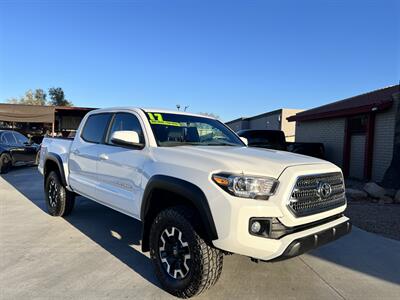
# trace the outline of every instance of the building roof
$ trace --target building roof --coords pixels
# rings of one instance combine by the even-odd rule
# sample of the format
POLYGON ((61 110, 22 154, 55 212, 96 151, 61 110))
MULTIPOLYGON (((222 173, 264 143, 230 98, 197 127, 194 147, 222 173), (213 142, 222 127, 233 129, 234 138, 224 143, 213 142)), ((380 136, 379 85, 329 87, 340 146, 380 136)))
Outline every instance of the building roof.
POLYGON ((377 110, 383 110, 391 107, 393 103, 392 95, 396 93, 400 92, 400 85, 395 85, 352 97, 325 105, 301 112, 287 118, 288 121, 304 121, 328 118, 341 117, 359 114, 377 110))
POLYGON ((241 117, 227 122, 224 124, 230 124, 239 121, 245 121, 249 120, 256 119, 279 113, 280 114, 282 112, 283 108, 281 109, 279 109, 272 111, 260 114, 250 117, 241 117))
POLYGON ((0 103, 0 121, 19 122, 34 122, 53 123, 56 110, 57 111, 88 111, 94 109, 92 108, 70 107, 54 106, 26 105, 22 104, 10 104, 0 103))

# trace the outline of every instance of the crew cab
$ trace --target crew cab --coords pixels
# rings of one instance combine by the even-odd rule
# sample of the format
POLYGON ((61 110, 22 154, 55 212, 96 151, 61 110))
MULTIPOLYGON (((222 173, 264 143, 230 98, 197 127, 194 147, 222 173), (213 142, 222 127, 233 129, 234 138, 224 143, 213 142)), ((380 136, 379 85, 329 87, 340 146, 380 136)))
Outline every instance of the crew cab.
POLYGON ((221 273, 224 255, 233 253, 250 257, 254 261, 272 261, 290 258, 343 236, 351 230, 351 223, 343 213, 346 207, 344 180, 340 168, 321 159, 275 150, 247 147, 245 139, 241 139, 223 123, 210 117, 174 111, 125 107, 96 110, 89 112, 82 121, 73 140, 52 138, 45 138, 41 146, 39 169, 44 176, 44 185, 48 212, 54 216, 64 216, 72 212, 76 194, 81 195, 141 221, 143 225, 142 234, 142 251, 149 251, 158 278, 165 289, 175 296, 186 298, 199 294, 215 284, 221 273))

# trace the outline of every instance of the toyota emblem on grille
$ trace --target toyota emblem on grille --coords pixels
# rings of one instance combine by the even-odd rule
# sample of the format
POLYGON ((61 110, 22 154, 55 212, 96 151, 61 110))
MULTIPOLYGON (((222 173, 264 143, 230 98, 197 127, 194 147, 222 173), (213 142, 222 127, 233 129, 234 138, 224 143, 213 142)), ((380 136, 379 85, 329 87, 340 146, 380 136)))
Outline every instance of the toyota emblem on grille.
POLYGON ((326 198, 330 196, 332 191, 332 188, 330 184, 325 182, 319 182, 318 185, 318 195, 322 198, 326 198))

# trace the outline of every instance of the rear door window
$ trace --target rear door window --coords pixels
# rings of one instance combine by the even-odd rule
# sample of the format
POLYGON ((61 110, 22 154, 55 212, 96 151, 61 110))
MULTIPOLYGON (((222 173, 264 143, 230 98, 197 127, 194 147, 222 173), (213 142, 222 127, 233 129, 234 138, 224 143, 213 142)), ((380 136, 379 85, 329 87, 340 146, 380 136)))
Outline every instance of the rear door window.
POLYGON ((3 134, 4 139, 7 143, 9 145, 16 145, 16 141, 12 133, 11 132, 7 132, 3 134))
POLYGON ((89 116, 84 126, 81 136, 85 141, 93 143, 102 143, 106 133, 111 116, 111 114, 109 113, 104 113, 100 114, 96 114, 89 116))

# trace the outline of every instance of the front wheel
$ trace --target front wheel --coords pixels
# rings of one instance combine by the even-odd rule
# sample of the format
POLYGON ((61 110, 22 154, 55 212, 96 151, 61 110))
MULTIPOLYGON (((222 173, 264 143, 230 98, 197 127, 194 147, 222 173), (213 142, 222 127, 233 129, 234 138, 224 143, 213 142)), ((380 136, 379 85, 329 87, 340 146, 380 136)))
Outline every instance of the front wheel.
POLYGON ((45 188, 46 202, 48 213, 53 216, 65 216, 71 213, 74 206, 75 198, 74 194, 66 189, 62 184, 59 176, 57 172, 51 171, 46 178, 45 188))
POLYGON ((150 232, 150 255, 155 267, 157 277, 166 291, 180 298, 189 298, 205 291, 215 284, 219 278, 222 270, 223 262, 223 255, 221 251, 210 246, 206 242, 197 232, 199 228, 196 223, 196 218, 193 212, 189 209, 185 207, 174 207, 160 212, 153 222, 150 232))

